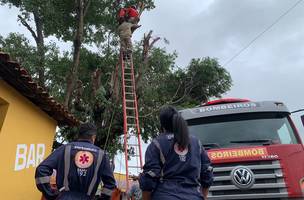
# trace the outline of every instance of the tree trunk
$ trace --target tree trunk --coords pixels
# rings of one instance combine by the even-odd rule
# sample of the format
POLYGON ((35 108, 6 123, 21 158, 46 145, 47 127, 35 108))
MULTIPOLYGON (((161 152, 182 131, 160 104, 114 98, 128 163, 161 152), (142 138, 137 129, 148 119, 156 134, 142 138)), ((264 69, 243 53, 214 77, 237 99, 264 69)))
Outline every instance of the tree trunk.
POLYGON ((34 18, 36 29, 36 31, 34 31, 34 30, 26 20, 26 18, 21 15, 18 15, 18 18, 23 26, 25 26, 31 34, 34 39, 35 40, 38 54, 38 66, 37 70, 38 74, 38 79, 39 85, 44 87, 45 85, 45 49, 44 42, 43 27, 43 23, 40 16, 37 7, 37 9, 32 12, 34 18))
POLYGON ((77 22, 77 26, 73 44, 73 62, 72 67, 68 76, 67 77, 66 96, 65 94, 64 107, 69 108, 72 95, 78 78, 78 74, 80 59, 80 52, 83 39, 84 23, 84 17, 85 5, 84 0, 77 0, 76 10, 77 16, 76 15, 77 22))
POLYGON ((146 71, 148 67, 149 59, 149 53, 150 51, 153 47, 155 43, 159 40, 160 40, 160 37, 152 38, 152 29, 148 34, 144 36, 143 43, 142 60, 142 65, 139 69, 137 74, 136 83, 136 87, 137 85, 136 91, 139 91, 140 89, 142 79, 143 75, 146 71))
POLYGON ((33 14, 36 27, 36 37, 35 39, 37 47, 38 57, 38 79, 39 85, 44 87, 45 85, 45 48, 44 43, 43 28, 43 24, 41 19, 37 11, 34 11, 33 14))

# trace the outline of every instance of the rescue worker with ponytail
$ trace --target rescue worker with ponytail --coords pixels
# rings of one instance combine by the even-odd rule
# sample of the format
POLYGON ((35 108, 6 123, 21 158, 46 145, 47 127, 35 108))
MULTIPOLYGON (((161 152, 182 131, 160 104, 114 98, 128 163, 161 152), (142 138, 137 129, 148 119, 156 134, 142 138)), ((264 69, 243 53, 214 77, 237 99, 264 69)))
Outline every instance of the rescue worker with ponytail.
POLYGON ((208 190, 213 181, 213 175, 210 161, 206 152, 197 138, 189 135, 187 123, 173 106, 166 106, 161 109, 160 114, 161 133, 148 147, 145 156, 145 164, 143 170, 144 170, 140 177, 140 186, 143 192, 143 200, 201 200, 207 198, 208 190))

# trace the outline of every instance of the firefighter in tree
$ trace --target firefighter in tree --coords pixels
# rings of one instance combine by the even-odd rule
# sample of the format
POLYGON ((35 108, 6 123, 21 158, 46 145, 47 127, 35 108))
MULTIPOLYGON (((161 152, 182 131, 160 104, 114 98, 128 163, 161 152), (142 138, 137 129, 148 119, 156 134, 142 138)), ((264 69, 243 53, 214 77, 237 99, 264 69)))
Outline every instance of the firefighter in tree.
POLYGON ((121 50, 124 59, 129 59, 132 52, 132 42, 131 40, 132 34, 136 29, 140 27, 140 25, 138 25, 139 19, 139 14, 136 8, 136 7, 132 6, 128 8, 124 8, 120 9, 118 16, 119 25, 118 29, 118 33, 120 38, 121 50))
POLYGON ((101 192, 101 199, 110 199, 111 194, 113 189, 115 189, 115 181, 112 170, 110 166, 109 159, 106 153, 98 147, 93 144, 96 138, 97 128, 91 123, 81 124, 79 131, 79 137, 78 141, 63 145, 57 149, 37 167, 35 177, 37 188, 42 192, 46 199, 51 200, 57 199, 58 200, 92 200, 95 195, 98 186, 101 181, 103 182, 103 188, 101 192), (51 189, 50 182, 50 176, 52 175, 54 168, 57 172, 56 177, 56 183, 58 190, 55 191, 51 189))
POLYGON ((119 10, 118 16, 118 20, 120 24, 125 21, 132 22, 130 23, 137 24, 140 20, 139 15, 140 17, 140 15, 135 6, 131 6, 127 8, 123 8, 119 10))

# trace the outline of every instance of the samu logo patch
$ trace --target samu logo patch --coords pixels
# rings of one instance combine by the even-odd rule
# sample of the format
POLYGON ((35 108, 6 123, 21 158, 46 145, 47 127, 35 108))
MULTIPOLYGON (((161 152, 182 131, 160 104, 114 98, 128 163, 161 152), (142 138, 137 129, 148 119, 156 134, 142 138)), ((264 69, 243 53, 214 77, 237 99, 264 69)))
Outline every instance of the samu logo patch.
POLYGON ((91 152, 87 151, 81 151, 77 152, 77 153, 75 157, 75 164, 77 167, 82 169, 89 168, 92 164, 94 160, 94 157, 91 152))
POLYGON ((180 149, 178 144, 176 142, 174 145, 174 149, 175 153, 179 155, 180 161, 185 162, 186 162, 186 156, 188 152, 188 148, 186 148, 182 150, 180 149))

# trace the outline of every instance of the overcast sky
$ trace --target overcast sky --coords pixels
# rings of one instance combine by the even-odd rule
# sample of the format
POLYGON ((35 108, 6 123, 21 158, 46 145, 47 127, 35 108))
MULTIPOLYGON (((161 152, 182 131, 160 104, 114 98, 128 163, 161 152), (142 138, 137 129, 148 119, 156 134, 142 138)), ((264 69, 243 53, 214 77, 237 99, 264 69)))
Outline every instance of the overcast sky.
MULTIPOLYGON (((165 37, 171 42, 168 46, 159 41, 158 45, 166 47, 168 51, 177 51, 179 56, 176 63, 181 67, 186 66, 192 58, 199 58, 208 56, 218 58, 219 62, 223 65, 254 38, 299 0, 155 0, 157 8, 152 11, 144 13, 141 20, 142 28, 134 34, 134 39, 140 40, 144 33, 152 29, 156 36, 165 37)), ((278 100, 286 103, 290 110, 304 108, 304 95, 303 91, 304 81, 304 2, 302 2, 291 11, 274 26, 225 67, 231 74, 233 81, 233 87, 224 97, 232 97, 248 98, 254 100, 278 100)), ((16 23, 17 10, 10 10, 6 7, 0 7, 0 35, 6 35, 10 32, 21 32, 30 37, 29 33, 22 27, 16 23)), ((294 118, 300 131, 304 132, 297 113, 294 118)))
MULTIPOLYGON (((171 51, 176 50, 179 55, 176 63, 181 66, 186 66, 189 62, 191 58, 199 58, 207 56, 218 58, 219 62, 223 65, 260 33, 263 31, 299 0, 193 0, 156 0, 156 9, 143 15, 141 23, 143 25, 141 32, 135 33, 137 38, 150 29, 152 29, 156 35, 167 38, 171 43, 165 47, 171 51)), ((241 97, 259 101, 260 100, 274 100, 283 101, 292 111, 304 107, 304 95, 303 91, 304 79, 304 2, 301 2, 274 26, 225 67, 231 74, 233 81, 233 87, 224 97, 241 97)), ((303 128, 298 115, 293 116, 299 128, 303 132, 303 128)))

